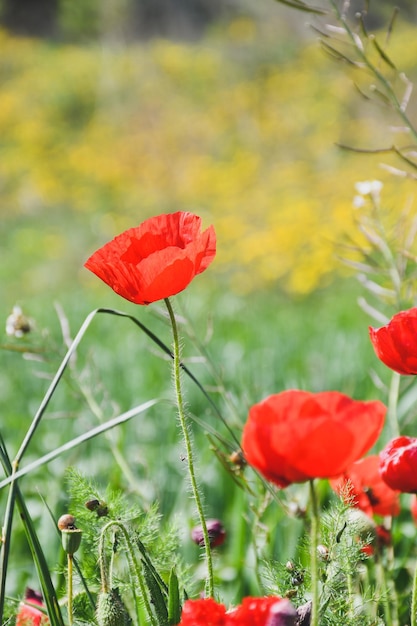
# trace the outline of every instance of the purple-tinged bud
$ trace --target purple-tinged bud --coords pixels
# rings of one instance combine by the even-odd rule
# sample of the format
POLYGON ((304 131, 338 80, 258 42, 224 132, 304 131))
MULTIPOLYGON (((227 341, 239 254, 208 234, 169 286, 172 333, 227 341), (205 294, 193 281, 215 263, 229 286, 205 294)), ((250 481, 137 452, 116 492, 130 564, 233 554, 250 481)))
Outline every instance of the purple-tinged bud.
POLYGON ((289 600, 284 598, 275 604, 271 607, 266 621, 265 626, 296 626, 298 621, 298 614, 294 606, 289 600))
MULTIPOLYGON (((220 545, 225 541, 226 535, 225 529, 220 521, 216 519, 207 519, 206 523, 210 546, 211 548, 216 547, 220 545)), ((201 547, 204 546, 204 536, 203 531, 200 525, 193 528, 191 532, 191 537, 194 542, 201 547)))

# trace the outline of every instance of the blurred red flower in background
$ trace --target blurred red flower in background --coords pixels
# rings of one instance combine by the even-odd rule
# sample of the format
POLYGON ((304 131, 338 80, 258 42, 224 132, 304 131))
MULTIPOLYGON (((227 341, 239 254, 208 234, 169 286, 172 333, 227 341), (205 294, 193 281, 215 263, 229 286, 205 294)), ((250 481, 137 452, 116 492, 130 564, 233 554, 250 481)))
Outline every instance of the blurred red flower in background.
POLYGON ((400 513, 399 492, 390 488, 384 481, 379 473, 380 460, 378 455, 371 455, 356 462, 347 469, 343 475, 336 479, 330 481, 332 488, 348 502, 353 506, 360 509, 372 518, 373 515, 388 516, 395 516, 400 513))
POLYGON ((41 594, 28 587, 25 592, 25 601, 20 603, 18 613, 16 619, 16 626, 45 626, 50 623, 46 614, 32 605, 36 605, 43 608, 44 606, 41 594))
POLYGON ((384 449, 380 453, 380 471, 382 478, 392 489, 396 489, 405 493, 417 493, 417 438, 413 438, 405 436, 401 436, 390 441, 384 449))
POLYGON ((228 614, 227 626, 286 626, 295 625, 298 621, 298 615, 295 609, 289 600, 284 598, 270 596, 268 597, 247 597, 242 600, 242 604, 228 614))
POLYGON ((272 596, 268 597, 247 597, 242 600, 242 604, 230 611, 226 611, 225 606, 210 598, 186 601, 183 607, 180 626, 295 626, 300 618, 296 610, 288 599, 272 596))
POLYGON ((213 225, 201 233, 201 218, 189 212, 179 212, 160 215, 146 220, 140 226, 127 230, 95 252, 85 263, 85 267, 95 274, 122 297, 137 304, 145 305, 174 295, 184 290, 197 274, 202 273, 214 259, 216 251, 216 238, 213 225))
POLYGON ((413 308, 408 310, 400 312, 393 316, 390 322, 381 328, 376 329, 371 327, 369 328, 370 338, 377 356, 386 366, 402 375, 417 375, 417 308, 413 308))
POLYGON ((334 478, 344 473, 350 465, 366 453, 375 443, 382 429, 386 410, 385 406, 379 401, 369 402, 356 401, 336 391, 316 393, 296 390, 289 390, 276 395, 272 395, 250 409, 248 419, 243 431, 242 448, 247 462, 258 470, 267 479, 283 488, 294 482, 302 482, 315 478, 334 478))
POLYGON ((226 617, 226 607, 222 604, 217 602, 211 598, 202 598, 204 599, 188 600, 184 603, 182 611, 180 626, 224 626, 226 617))

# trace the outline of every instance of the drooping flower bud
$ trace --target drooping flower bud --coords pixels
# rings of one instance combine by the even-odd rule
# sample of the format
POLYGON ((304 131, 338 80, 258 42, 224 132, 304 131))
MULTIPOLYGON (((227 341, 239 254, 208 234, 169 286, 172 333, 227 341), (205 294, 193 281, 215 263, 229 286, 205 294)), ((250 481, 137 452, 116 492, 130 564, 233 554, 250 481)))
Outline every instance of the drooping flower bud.
POLYGON ((107 592, 100 592, 98 598, 96 615, 98 626, 131 626, 133 622, 121 597, 118 588, 114 588, 107 592))
MULTIPOLYGON (((220 521, 216 519, 207 519, 206 523, 210 546, 212 548, 221 545, 225 541, 226 535, 225 529, 220 521)), ((194 542, 198 545, 202 547, 204 546, 204 536, 202 527, 200 525, 193 528, 191 532, 191 537, 194 542)))

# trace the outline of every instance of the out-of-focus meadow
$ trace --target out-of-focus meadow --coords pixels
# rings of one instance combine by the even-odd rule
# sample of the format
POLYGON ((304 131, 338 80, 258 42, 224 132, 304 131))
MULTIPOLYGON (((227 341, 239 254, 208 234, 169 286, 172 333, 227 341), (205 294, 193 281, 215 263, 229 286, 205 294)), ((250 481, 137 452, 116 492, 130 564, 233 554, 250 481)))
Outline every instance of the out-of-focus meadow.
MULTIPOLYGON (((1 34, 1 89, 0 112, 1 154, 1 212, 5 243, 0 281, 7 286, 7 305, 47 290, 57 295, 78 289, 100 297, 103 290, 82 269, 82 261, 95 247, 144 218, 163 211, 193 210, 215 225, 219 243, 215 271, 224 281, 225 288, 245 294, 263 287, 283 289, 295 294, 308 294, 342 268, 336 258, 338 246, 346 234, 352 232, 354 183, 365 178, 387 179, 383 200, 396 211, 403 206, 409 190, 378 168, 381 156, 374 158, 343 152, 335 142, 366 148, 389 146, 389 117, 360 98, 347 68, 327 58, 314 39, 297 40, 275 21, 272 27, 241 19, 195 43, 156 40, 128 46, 62 45, 1 34)), ((413 73, 415 56, 413 32, 396 30, 389 50, 404 72, 413 73)))
MULTIPOLYGON (((360 238, 355 226, 354 183, 367 179, 383 180, 383 205, 395 215, 411 202, 415 182, 400 179, 380 167, 380 161, 393 164, 391 155, 363 155, 342 150, 337 142, 363 148, 387 147, 392 143, 389 113, 362 99, 352 82, 364 80, 350 68, 327 57, 313 36, 301 37, 278 19, 262 24, 243 17, 213 29, 198 41, 151 40, 123 45, 54 43, 0 32, 0 212, 2 224, 1 315, 4 321, 16 303, 35 321, 34 331, 20 342, 3 336, 0 380, 2 421, 12 454, 30 422, 64 349, 54 303, 62 305, 73 335, 91 308, 109 305, 135 314, 166 342, 170 341, 169 329, 157 306, 139 309, 121 300, 82 267, 90 253, 120 232, 157 213, 186 210, 202 215, 205 225, 215 224, 219 250, 214 265, 178 298, 177 310, 188 320, 184 325, 184 358, 213 393, 237 438, 251 403, 290 386, 312 390, 337 389, 359 398, 378 397, 369 370, 384 371, 376 361, 367 337, 368 318, 355 304, 361 290, 342 261, 347 240, 360 238), (21 344, 28 347, 32 360, 22 359, 21 344)), ((33 458, 116 413, 155 396, 170 396, 170 364, 160 359, 147 338, 125 320, 102 316, 87 334, 71 376, 67 376, 31 448, 33 458)), ((33 510, 45 524, 45 539, 50 532, 48 513, 37 490, 55 511, 67 501, 62 479, 64 468, 73 463, 93 477, 126 488, 122 457, 132 474, 126 484, 148 504, 157 498, 163 513, 187 517, 186 485, 179 487, 181 474, 174 409, 154 409, 104 440, 95 440, 55 462, 22 482, 33 495, 33 510)), ((215 460, 202 431, 213 429, 227 437, 197 390, 187 382, 188 401, 192 414, 207 425, 195 430, 209 515, 222 515, 227 525, 238 508, 242 493, 230 491, 233 484, 215 460)), ((390 55, 408 75, 416 74, 417 41, 411 28, 399 23, 391 36, 390 55)), ((242 519, 223 564, 224 580, 253 591, 243 572, 246 521, 242 519)), ((275 549, 290 554, 297 538, 294 525, 275 549)), ((14 573, 20 584, 32 575, 23 567, 14 573)))

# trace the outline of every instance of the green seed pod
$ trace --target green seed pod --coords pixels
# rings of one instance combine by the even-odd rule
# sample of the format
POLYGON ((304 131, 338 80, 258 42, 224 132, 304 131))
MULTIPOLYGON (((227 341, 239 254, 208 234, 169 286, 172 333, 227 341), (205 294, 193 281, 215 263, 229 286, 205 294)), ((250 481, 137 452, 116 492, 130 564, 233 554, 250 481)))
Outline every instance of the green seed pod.
POLYGON ((131 626, 133 622, 125 606, 117 587, 107 592, 100 592, 98 598, 96 615, 98 626, 131 626))
POLYGON ((62 530, 61 533, 62 543, 64 550, 67 554, 72 555, 77 551, 80 546, 82 537, 82 530, 77 528, 69 530, 62 530))

